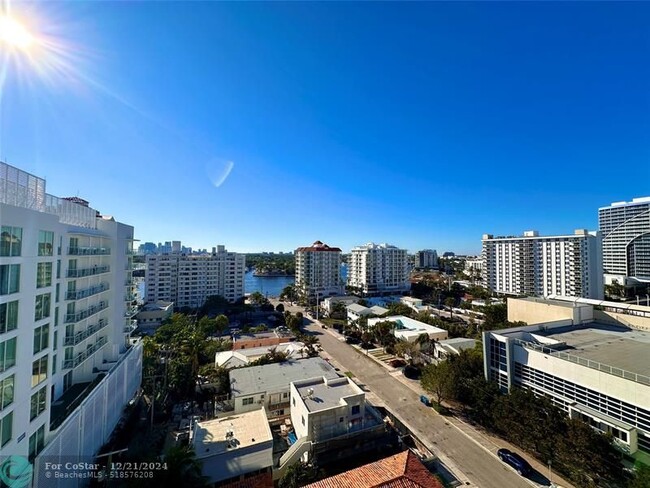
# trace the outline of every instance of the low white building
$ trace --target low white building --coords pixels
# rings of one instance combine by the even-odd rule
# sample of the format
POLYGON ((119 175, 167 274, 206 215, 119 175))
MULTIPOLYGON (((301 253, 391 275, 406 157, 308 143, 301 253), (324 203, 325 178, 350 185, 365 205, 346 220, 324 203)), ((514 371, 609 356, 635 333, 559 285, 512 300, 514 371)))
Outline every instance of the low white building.
POLYGON ((395 327, 392 331, 396 338, 406 340, 410 342, 415 342, 420 335, 427 334, 431 340, 443 340, 448 338, 448 334, 446 330, 438 328, 405 316, 397 315, 399 316, 393 316, 368 319, 368 325, 371 326, 379 322, 388 321, 395 323, 395 327))
POLYGON ((166 320, 170 318, 173 312, 173 302, 166 302, 161 300, 153 303, 148 303, 143 306, 136 316, 139 328, 145 329, 157 327, 161 325, 166 320))
POLYGON ((278 353, 286 353, 288 359, 301 359, 305 347, 304 343, 296 341, 278 344, 277 346, 269 346, 254 348, 217 352, 215 355, 215 367, 233 368, 245 366, 269 353, 273 350, 278 353))
POLYGON ((434 357, 437 359, 444 359, 452 355, 459 355, 462 350, 473 349, 476 345, 476 341, 472 339, 457 337, 459 338, 453 338, 437 341, 434 344, 434 357))
POLYGON ((357 320, 362 317, 371 315, 375 316, 379 316, 383 315, 389 311, 389 310, 382 307, 376 305, 371 307, 366 307, 355 303, 346 307, 348 321, 353 321, 357 320))
POLYGON ((197 459, 202 463, 202 474, 208 478, 208 482, 212 484, 239 480, 252 473, 257 474, 267 472, 272 479, 273 455, 273 436, 264 409, 258 407, 258 409, 248 412, 196 423, 193 430, 191 443, 197 459))
POLYGON ((321 301, 320 304, 321 309, 329 314, 334 310, 335 305, 342 303, 346 307, 350 305, 355 304, 361 299, 355 296, 335 296, 333 297, 328 297, 321 301))
POLYGON ((423 305, 423 301, 424 300, 408 296, 407 296, 405 297, 400 297, 400 303, 404 304, 414 310, 416 312, 425 311, 429 308, 423 305))
POLYGON ((233 402, 235 414, 255 410, 263 406, 266 410, 269 418, 289 416, 289 401, 290 383, 301 379, 317 377, 338 378, 339 376, 333 367, 326 361, 319 357, 299 360, 291 360, 279 363, 235 369, 228 372, 231 386, 231 398, 233 402))
POLYGON ((319 442, 360 430, 364 426, 365 404, 365 393, 356 384, 346 377, 331 378, 322 377, 296 381, 291 384, 291 419, 297 439, 306 438, 313 442, 319 442))

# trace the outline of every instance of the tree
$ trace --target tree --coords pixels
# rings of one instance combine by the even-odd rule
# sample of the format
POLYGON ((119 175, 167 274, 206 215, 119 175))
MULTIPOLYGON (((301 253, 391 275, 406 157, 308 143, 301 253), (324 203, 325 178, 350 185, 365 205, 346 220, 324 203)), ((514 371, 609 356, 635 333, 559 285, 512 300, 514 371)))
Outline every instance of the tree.
POLYGON ((295 285, 286 285, 288 286, 284 287, 280 294, 280 299, 284 301, 294 302, 298 300, 298 296, 295 285))
POLYGON ((389 321, 378 321, 372 328, 372 334, 374 338, 378 343, 384 347, 391 346, 396 343, 396 339, 393 333, 395 326, 395 322, 389 321))
POLYGON ((165 476, 159 477, 155 486, 170 487, 176 487, 181 486, 190 488, 207 487, 209 478, 202 476, 202 467, 201 462, 197 460, 194 451, 187 447, 172 447, 164 454, 164 461, 168 467, 165 471, 165 476))
POLYGON ((230 303, 223 296, 217 295, 210 295, 206 300, 199 310, 198 312, 199 316, 222 314, 228 310, 230 303))
POLYGON ((388 305, 388 312, 383 316, 389 316, 400 315, 410 317, 414 316, 414 310, 410 307, 400 302, 393 302, 388 305))
POLYGON ((645 465, 640 463, 635 469, 635 474, 634 479, 633 478, 627 488, 646 488, 650 486, 650 466, 645 465))
POLYGON ((454 319, 453 318, 453 308, 455 304, 456 300, 452 297, 449 297, 445 299, 445 306, 449 308, 450 314, 450 318, 454 319))
POLYGON ((220 335, 221 335, 228 329, 230 324, 229 321, 228 317, 222 314, 220 314, 214 319, 216 332, 220 335))
POLYGON ((400 357, 404 358, 408 360, 410 365, 413 365, 419 357, 419 352, 416 344, 403 339, 401 339, 396 342, 394 346, 396 354, 400 357))
POLYGON ((290 465, 284 475, 279 482, 279 488, 298 488, 317 480, 319 476, 319 472, 315 466, 298 461, 297 463, 290 465))
POLYGON ((257 291, 250 294, 249 299, 250 303, 255 306, 260 306, 264 304, 268 301, 264 295, 258 291, 257 291))
POLYGON ((280 313, 283 313, 285 311, 285 307, 284 306, 282 303, 279 303, 275 308, 276 311, 280 313))
POLYGON ((492 304, 484 307, 483 311, 485 319, 484 322, 484 330, 493 330, 503 328, 508 326, 507 317, 507 304, 492 304))
POLYGON ((434 396, 438 406, 441 406, 443 401, 451 398, 453 394, 453 378, 451 366, 446 360, 437 364, 431 364, 426 366, 423 371, 421 379, 421 384, 423 388, 434 396))

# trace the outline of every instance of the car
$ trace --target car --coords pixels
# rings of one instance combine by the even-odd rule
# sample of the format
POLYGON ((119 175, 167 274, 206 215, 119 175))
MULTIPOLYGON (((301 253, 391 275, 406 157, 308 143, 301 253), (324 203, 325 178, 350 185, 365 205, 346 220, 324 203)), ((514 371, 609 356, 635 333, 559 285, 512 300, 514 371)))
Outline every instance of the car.
POLYGON ((345 338, 345 342, 349 344, 358 344, 361 342, 360 339, 357 338, 352 336, 346 336, 345 338))
POLYGON ((509 465, 515 469, 519 475, 526 476, 532 471, 532 468, 528 462, 522 457, 516 453, 504 448, 497 450, 497 456, 505 463, 509 465))

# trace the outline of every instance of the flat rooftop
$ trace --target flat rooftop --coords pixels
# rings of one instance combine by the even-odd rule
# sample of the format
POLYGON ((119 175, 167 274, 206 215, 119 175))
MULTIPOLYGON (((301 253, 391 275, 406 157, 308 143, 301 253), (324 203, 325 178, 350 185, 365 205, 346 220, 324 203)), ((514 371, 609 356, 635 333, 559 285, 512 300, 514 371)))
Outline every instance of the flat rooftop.
POLYGON ((331 365, 320 357, 295 360, 289 360, 285 362, 237 369, 230 371, 229 375, 231 386, 231 392, 234 397, 253 394, 260 392, 275 391, 289 388, 289 384, 294 381, 318 377, 325 377, 329 379, 338 378, 339 376, 331 365))
POLYGON ((332 381, 325 382, 322 377, 308 382, 301 382, 300 386, 296 385, 296 389, 303 400, 309 412, 316 412, 342 405, 341 400, 342 398, 360 394, 362 390, 351 382, 348 378, 338 378, 332 381))
POLYGON ((530 297, 526 297, 524 298, 510 298, 513 300, 531 302, 543 304, 568 308, 575 308, 581 306, 586 307, 591 306, 588 304, 575 302, 573 301, 564 301, 556 299, 549 299, 530 297))
POLYGON ((266 442, 272 442, 273 438, 264 409, 249 412, 197 423, 195 429, 192 443, 198 459, 222 454, 228 452, 266 442))
MULTIPOLYGON (((532 332, 535 334, 562 343, 552 348, 571 355, 590 360, 637 374, 650 377, 650 361, 648 361, 648 354, 650 350, 650 332, 642 331, 625 327, 595 322, 591 322, 582 325, 557 327, 532 332)), ((511 334, 517 335, 516 329, 512 329, 511 334)), ((504 335, 510 335, 507 331, 504 335)))

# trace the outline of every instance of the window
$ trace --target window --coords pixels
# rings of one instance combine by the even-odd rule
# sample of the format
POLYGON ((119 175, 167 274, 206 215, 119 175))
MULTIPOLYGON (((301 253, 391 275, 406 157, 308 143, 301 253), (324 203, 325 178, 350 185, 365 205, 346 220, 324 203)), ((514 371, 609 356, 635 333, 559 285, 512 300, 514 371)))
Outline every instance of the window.
POLYGON ((10 405, 14 400, 14 387, 15 375, 11 375, 5 379, 0 382, 0 411, 10 405))
POLYGON ((292 401, 294 408, 296 405, 296 399, 294 398, 293 397, 292 401))
POLYGON ((5 445, 11 440, 12 434, 13 412, 11 412, 0 420, 0 447, 5 445))
POLYGON ((0 342, 0 373, 15 365, 16 359, 16 338, 12 338, 4 342, 0 342))
POLYGON ((57 260, 56 277, 58 279, 60 279, 61 275, 61 260, 59 259, 57 260))
POLYGON ((22 228, 18 227, 2 226, 0 232, 0 256, 6 257, 19 256, 21 255, 22 234, 22 228))
POLYGON ((44 411, 46 407, 46 398, 47 386, 45 386, 31 396, 30 409, 30 421, 34 420, 39 415, 44 411))
POLYGON ((60 289, 60 284, 58 283, 56 284, 55 293, 55 302, 58 303, 59 303, 60 289))
POLYGON ((52 263, 50 262, 37 263, 37 282, 36 287, 41 288, 51 286, 52 282, 52 263))
POLYGON ((339 420, 340 424, 341 423, 344 421, 344 417, 340 417, 339 420))
POLYGON ((252 398, 244 398, 242 401, 242 405, 244 405, 244 406, 253 404, 254 399, 252 398))
POLYGON ((30 436, 29 441, 29 459, 31 463, 44 447, 44 439, 45 425, 42 425, 35 433, 30 436))
POLYGON ((54 322, 55 327, 59 325, 59 307, 55 307, 55 313, 54 318, 55 324, 54 322))
POLYGON ((19 292, 20 282, 20 264, 13 264, 11 265, 0 265, 0 295, 10 294, 19 292))
POLYGON ((55 354, 53 355, 52 370, 52 375, 55 375, 56 373, 57 355, 55 354))
POLYGON ((34 331, 33 354, 36 354, 40 352, 44 349, 48 347, 49 343, 49 323, 37 328, 34 331))
POLYGON ((284 399, 288 398, 289 397, 289 393, 287 392, 283 392, 282 397, 284 399))
POLYGON ((305 426, 305 417, 303 416, 301 416, 302 425, 305 426))
POLYGON ((49 293, 36 296, 35 305, 35 321, 37 321, 50 316, 51 294, 49 293))
POLYGON ((18 320, 17 321, 18 309, 18 301, 12 301, 4 304, 0 304, 0 334, 16 329, 18 320))
POLYGON ((358 415, 360 412, 360 407, 359 405, 355 405, 353 406, 352 407, 352 415, 358 415))
POLYGON ((46 355, 41 358, 33 362, 32 369, 32 378, 31 385, 32 387, 36 386, 46 379, 47 377, 48 356, 46 355))
POLYGON ((38 251, 38 256, 53 256, 53 251, 54 233, 50 231, 39 230, 38 251))
POLYGON ((54 332, 53 339, 53 350, 55 351, 57 350, 58 342, 58 331, 55 330, 54 332))

